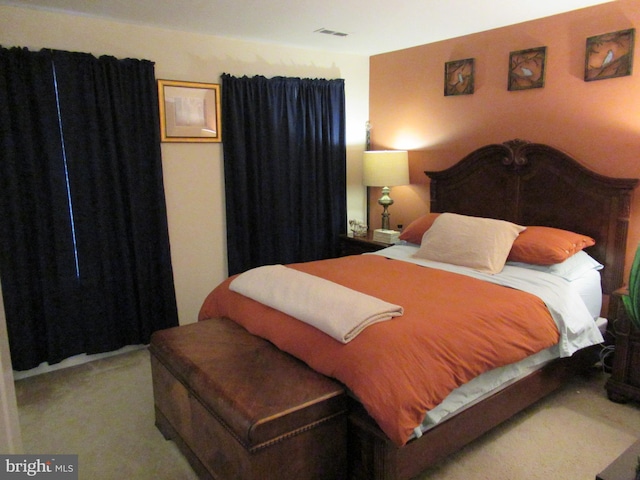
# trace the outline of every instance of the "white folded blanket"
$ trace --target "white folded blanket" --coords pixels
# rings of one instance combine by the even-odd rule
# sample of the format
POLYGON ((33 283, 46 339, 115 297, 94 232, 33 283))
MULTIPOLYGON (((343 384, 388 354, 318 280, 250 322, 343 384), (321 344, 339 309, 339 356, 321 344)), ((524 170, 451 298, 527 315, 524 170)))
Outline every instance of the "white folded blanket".
POLYGON ((270 265, 252 269, 241 274, 231 282, 230 289, 314 326, 342 343, 348 343, 368 326, 403 314, 403 308, 366 294, 351 289, 322 278, 279 265, 270 265))

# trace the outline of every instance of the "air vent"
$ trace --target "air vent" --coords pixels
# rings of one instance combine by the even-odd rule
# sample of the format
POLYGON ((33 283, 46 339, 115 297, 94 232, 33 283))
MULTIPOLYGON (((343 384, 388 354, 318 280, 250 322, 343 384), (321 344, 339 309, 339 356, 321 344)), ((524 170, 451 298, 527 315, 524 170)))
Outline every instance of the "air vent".
POLYGON ((346 33, 336 31, 327 29, 325 28, 321 28, 313 32, 318 33, 336 36, 343 37, 345 37, 349 35, 346 33))

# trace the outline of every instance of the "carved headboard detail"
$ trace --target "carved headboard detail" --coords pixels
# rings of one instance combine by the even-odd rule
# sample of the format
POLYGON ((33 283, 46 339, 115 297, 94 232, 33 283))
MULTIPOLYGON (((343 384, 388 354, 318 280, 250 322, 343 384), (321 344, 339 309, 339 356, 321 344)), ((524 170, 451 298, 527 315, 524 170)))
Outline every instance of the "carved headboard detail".
POLYGON ((588 235, 596 240, 596 244, 587 251, 605 266, 602 275, 603 292, 610 293, 623 284, 624 266, 631 195, 639 179, 614 178, 601 175, 588 169, 566 154, 550 146, 517 139, 500 144, 492 144, 477 149, 451 167, 441 171, 425 171, 431 180, 431 212, 448 212, 506 220, 523 225, 539 225, 560 228, 588 235))

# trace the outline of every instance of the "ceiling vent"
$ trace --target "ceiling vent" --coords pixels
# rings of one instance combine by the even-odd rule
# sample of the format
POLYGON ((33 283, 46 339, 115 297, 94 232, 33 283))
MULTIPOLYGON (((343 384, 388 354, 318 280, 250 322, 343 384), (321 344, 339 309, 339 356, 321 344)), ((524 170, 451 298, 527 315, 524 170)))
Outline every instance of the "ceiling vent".
POLYGON ((318 33, 336 36, 343 37, 345 37, 349 35, 346 33, 336 31, 327 29, 325 28, 321 28, 313 32, 318 33))

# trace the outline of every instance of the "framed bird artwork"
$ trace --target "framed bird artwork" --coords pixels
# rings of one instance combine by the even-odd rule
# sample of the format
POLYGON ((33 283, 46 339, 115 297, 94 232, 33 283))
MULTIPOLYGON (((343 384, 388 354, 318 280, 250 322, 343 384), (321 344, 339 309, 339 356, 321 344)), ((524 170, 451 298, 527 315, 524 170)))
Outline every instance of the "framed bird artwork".
POLYGON ((466 95, 474 93, 474 62, 473 58, 467 59, 445 62, 444 83, 444 96, 459 95, 466 95))
POLYGON ((511 52, 509 60, 509 66, 508 91, 521 90, 544 87, 545 77, 546 47, 535 48, 511 52))
POLYGON ((632 71, 633 56, 635 29, 628 29, 587 38, 586 43, 585 68, 584 81, 591 81, 618 77, 631 75, 632 71))

